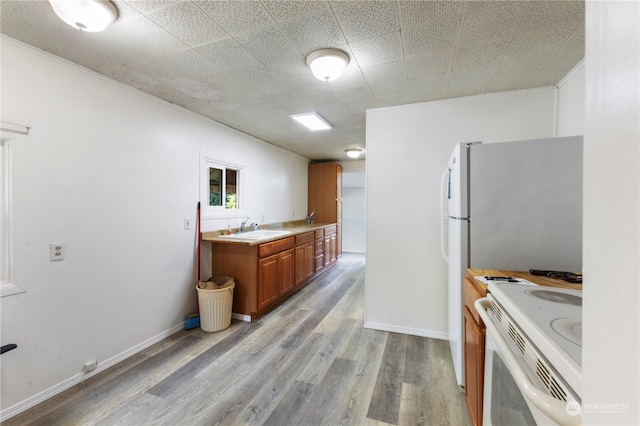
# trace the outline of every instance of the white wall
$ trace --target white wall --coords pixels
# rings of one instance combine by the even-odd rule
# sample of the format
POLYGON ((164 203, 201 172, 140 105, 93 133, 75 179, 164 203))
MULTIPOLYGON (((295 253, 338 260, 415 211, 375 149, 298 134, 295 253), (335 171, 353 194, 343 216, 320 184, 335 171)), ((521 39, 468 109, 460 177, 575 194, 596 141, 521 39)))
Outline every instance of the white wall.
POLYGON ((640 48, 640 2, 597 2, 587 1, 586 6, 586 117, 584 145, 584 304, 583 373, 584 379, 583 424, 620 425, 640 425, 640 365, 638 358, 640 351, 640 270, 639 266, 640 252, 640 48))
POLYGON ((367 327, 447 339, 448 334, 447 313, 447 269, 440 255, 439 206, 440 177, 455 143, 474 141, 493 142, 551 137, 554 131, 554 87, 491 94, 367 111, 367 172, 366 277, 366 323, 367 327))
MULTIPOLYGON (((3 37, 1 54, 2 120, 31 126, 31 133, 14 145, 14 279, 27 293, 1 298, 2 344, 17 343, 18 349, 2 355, 1 404, 3 418, 79 381, 84 362, 97 358, 99 370, 182 327, 186 315, 195 311, 195 225, 190 231, 183 230, 183 218, 188 217, 195 221, 199 182, 199 155, 201 151, 217 159, 246 166, 247 213, 256 220, 264 214, 266 222, 287 221, 293 209, 303 219, 307 208, 307 160, 71 64, 3 37), (50 242, 66 242, 66 260, 49 262, 50 242)), ((227 221, 208 223, 209 228, 226 228, 227 221)))
POLYGON ((558 118, 556 121, 556 136, 560 137, 567 136, 584 135, 585 106, 584 100, 585 94, 585 82, 584 61, 580 61, 558 84, 557 97, 557 110, 558 118))

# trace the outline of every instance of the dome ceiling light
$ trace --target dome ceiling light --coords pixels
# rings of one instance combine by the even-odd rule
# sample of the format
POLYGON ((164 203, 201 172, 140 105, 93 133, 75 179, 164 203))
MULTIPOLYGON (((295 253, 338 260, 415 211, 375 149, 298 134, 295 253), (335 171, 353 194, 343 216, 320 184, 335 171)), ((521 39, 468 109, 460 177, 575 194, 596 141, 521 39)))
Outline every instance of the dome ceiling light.
POLYGON ((69 25, 82 31, 93 32, 98 32, 107 28, 107 26, 116 20, 118 16, 117 10, 111 2, 107 0, 48 0, 57 16, 69 25))
POLYGON ((348 148, 350 149, 346 149, 345 152, 349 158, 356 159, 359 157, 362 151, 361 149, 353 148, 348 148))
POLYGON ((311 53, 306 57, 306 62, 315 77, 323 81, 331 81, 339 78, 342 74, 349 61, 349 56, 344 52, 340 50, 331 48, 317 50, 311 53))

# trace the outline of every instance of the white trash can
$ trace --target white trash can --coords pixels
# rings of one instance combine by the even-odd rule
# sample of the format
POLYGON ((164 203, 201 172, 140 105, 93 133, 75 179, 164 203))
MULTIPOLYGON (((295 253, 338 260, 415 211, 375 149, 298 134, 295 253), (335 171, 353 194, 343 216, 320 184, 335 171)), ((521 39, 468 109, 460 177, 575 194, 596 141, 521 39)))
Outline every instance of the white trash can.
POLYGON ((201 282, 196 288, 198 295, 198 300, 200 315, 200 325, 202 330, 206 332, 215 332, 225 329, 230 326, 232 313, 233 295, 235 284, 232 278, 228 277, 214 277, 208 282, 201 282), (223 280, 225 284, 217 284, 223 280), (210 284, 212 280, 215 284, 210 284), (199 288, 204 284, 204 288, 199 288))

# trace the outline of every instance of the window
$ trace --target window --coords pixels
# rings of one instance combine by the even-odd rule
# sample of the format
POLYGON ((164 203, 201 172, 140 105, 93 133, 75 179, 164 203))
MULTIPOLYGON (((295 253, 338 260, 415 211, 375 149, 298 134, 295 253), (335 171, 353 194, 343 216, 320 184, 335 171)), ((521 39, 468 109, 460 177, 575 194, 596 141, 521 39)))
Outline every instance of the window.
POLYGON ((12 238, 11 215, 12 210, 11 201, 11 142, 5 138, 4 131, 0 140, 0 297, 8 296, 25 292, 24 290, 12 282, 12 238))
POLYGON ((201 173, 202 177, 201 192, 201 206, 204 206, 204 215, 210 217, 240 217, 245 216, 244 209, 244 200, 242 174, 244 167, 215 160, 202 155, 201 158, 201 173))

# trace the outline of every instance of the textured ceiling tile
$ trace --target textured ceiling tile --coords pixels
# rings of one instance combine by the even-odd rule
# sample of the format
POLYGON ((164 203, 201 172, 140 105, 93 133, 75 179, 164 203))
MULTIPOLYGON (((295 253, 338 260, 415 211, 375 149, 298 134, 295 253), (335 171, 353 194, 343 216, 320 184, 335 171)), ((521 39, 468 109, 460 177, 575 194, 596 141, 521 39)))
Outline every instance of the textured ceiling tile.
POLYGON ((577 25, 584 22, 585 5, 583 1, 531 1, 520 31, 525 32, 533 31, 536 32, 542 32, 549 31, 560 32, 563 37, 568 36, 577 25))
POLYGON ((564 45, 558 50, 541 71, 530 83, 530 87, 537 87, 554 84, 558 83, 578 62, 584 58, 585 34, 582 27, 578 30, 576 30, 564 45))
POLYGON ((485 93, 493 74, 493 67, 483 67, 469 73, 464 74, 460 73, 455 73, 450 82, 447 98, 452 98, 464 96, 467 96, 473 93, 480 94, 485 93))
POLYGON ((229 35, 220 27, 205 13, 193 3, 189 2, 180 2, 156 11, 146 16, 189 46, 196 46, 224 38, 229 35))
POLYGON ((154 23, 144 16, 140 16, 109 28, 107 30, 120 37, 125 39, 142 52, 144 56, 149 57, 170 53, 187 48, 185 44, 154 23))
POLYGON ((409 56, 435 50, 449 50, 455 46, 458 31, 460 24, 458 17, 453 19, 446 19, 428 22, 421 28, 414 28, 401 31, 402 35, 405 55, 409 56))
POLYGON ((194 48, 195 50, 207 59, 226 71, 232 71, 240 69, 253 68, 263 68, 263 64, 259 61, 245 49, 246 48, 232 38, 227 38, 194 48))
POLYGON ((263 6, 268 10, 273 18, 278 22, 283 22, 295 19, 321 11, 328 9, 330 5, 325 1, 315 1, 303 0, 273 1, 269 0, 267 1, 262 1, 263 6))
POLYGON ((468 13, 480 11, 480 10, 493 8, 505 5, 505 3, 509 3, 511 0, 482 1, 479 0, 473 0, 469 1, 464 1, 464 8, 463 13, 468 13))
POLYGON ((413 56, 406 58, 405 62, 407 69, 407 74, 409 81, 413 80, 422 79, 438 81, 448 80, 451 72, 451 63, 453 56, 453 49, 442 51, 435 51, 413 56))
POLYGON ((161 8, 169 6, 182 0, 121 0, 125 3, 139 12, 143 14, 147 14, 161 8))
POLYGON ((151 88, 151 89, 148 93, 166 101, 182 106, 188 103, 191 97, 171 87, 164 85, 159 85, 151 88))
POLYGON ((461 36, 461 46, 469 46, 479 42, 483 42, 501 39, 502 40, 511 40, 517 29, 527 8, 527 2, 507 2, 501 6, 488 9, 483 9, 473 13, 468 14, 464 16, 464 30, 461 36))
POLYGON ((334 47, 347 43, 335 19, 330 11, 325 11, 300 18, 281 24, 282 28, 296 46, 300 52, 306 55, 311 52, 321 48, 334 47))
POLYGON ((344 159, 344 146, 365 145, 365 110, 377 107, 555 84, 584 57, 584 1, 320 1, 113 0, 120 16, 104 33, 85 34, 64 24, 53 12, 47 1, 0 1, 0 33, 57 54, 138 89, 313 159, 344 159), (347 52, 352 59, 340 80, 326 83, 314 79, 305 63, 305 56, 314 49, 334 46, 347 52), (288 117, 291 112, 320 110, 338 126, 324 135, 305 131, 288 117))
POLYGON ((357 62, 360 67, 364 67, 375 64, 399 60, 403 58, 403 51, 401 37, 399 31, 390 33, 351 43, 350 46, 357 62))
POLYGON ((397 10, 395 2, 373 1, 347 2, 339 6, 334 8, 334 12, 343 30, 348 42, 352 42, 387 33, 399 30, 399 26, 397 10))
POLYGON ((100 70, 106 68, 110 68, 119 65, 123 65, 137 61, 144 56, 142 51, 121 37, 107 30, 106 31, 95 33, 89 33, 84 37, 79 39, 74 43, 81 45, 109 58, 109 61, 105 61, 96 69, 100 70))
POLYGON ((45 1, 1 1, 0 6, 0 28, 4 34, 44 50, 51 48, 57 45, 66 44, 67 41, 82 37, 85 33, 71 27, 58 18, 53 11, 49 3, 45 1))
POLYGON ((118 16, 116 20, 112 25, 117 25, 130 19, 136 18, 142 15, 136 9, 132 7, 124 0, 110 0, 114 5, 118 13, 118 16))
POLYGON ((220 0, 216 1, 195 1, 194 3, 199 7, 228 32, 233 35, 249 31, 254 31, 265 26, 271 25, 275 23, 265 8, 258 1, 235 1, 220 0))
POLYGON ((304 56, 295 48, 279 27, 274 25, 257 31, 243 34, 236 39, 259 61, 276 74, 280 78, 285 78, 309 72, 306 65, 304 56))
POLYGON ((400 1, 398 4, 401 29, 418 28, 423 28, 425 24, 440 21, 455 21, 459 20, 459 15, 462 13, 464 2, 460 1, 400 1))
POLYGON ((485 42, 481 44, 477 43, 473 46, 456 49, 453 75, 462 74, 474 73, 474 70, 486 68, 496 70, 508 46, 508 40, 499 40, 491 42, 485 42))
POLYGON ((184 75, 182 76, 176 77, 167 82, 166 85, 180 92, 197 99, 214 99, 222 94, 224 90, 213 85, 209 82, 205 82, 191 76, 184 75))
POLYGON ((94 51, 89 47, 73 42, 69 42, 65 44, 57 46, 49 51, 50 53, 93 70, 97 70, 105 67, 117 65, 116 63, 106 56, 94 51))
POLYGON ((102 74, 128 85, 148 93, 150 93, 153 87, 161 85, 161 83, 149 77, 146 73, 140 72, 127 66, 123 66, 102 71, 102 74))
POLYGON ((131 68, 145 73, 155 80, 167 84, 169 84, 177 78, 186 76, 197 77, 209 76, 221 72, 217 67, 195 52, 191 51, 183 51, 172 54, 163 56, 132 64, 131 68))
POLYGON ((410 95, 405 67, 403 60, 396 61, 371 65, 363 68, 363 72, 368 84, 380 106, 396 105, 399 100, 404 99, 406 104, 410 102, 410 95))

